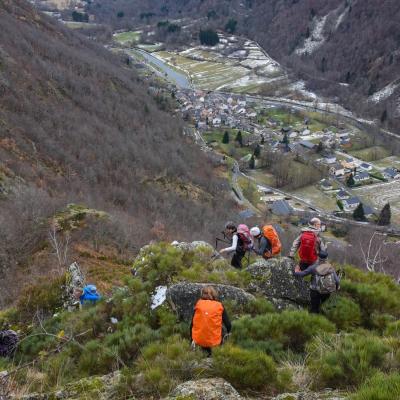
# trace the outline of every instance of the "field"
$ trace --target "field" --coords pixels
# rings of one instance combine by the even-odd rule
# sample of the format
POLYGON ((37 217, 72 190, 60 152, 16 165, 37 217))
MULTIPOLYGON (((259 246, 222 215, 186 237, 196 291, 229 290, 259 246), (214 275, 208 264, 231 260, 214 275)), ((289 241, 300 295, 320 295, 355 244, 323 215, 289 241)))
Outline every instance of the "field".
POLYGON ((117 33, 113 35, 113 39, 119 43, 122 44, 133 43, 137 43, 140 39, 141 31, 126 31, 128 32, 117 33))
POLYGON ((305 200, 319 208, 320 208, 326 211, 332 211, 337 210, 337 206, 336 201, 332 194, 326 193, 320 190, 314 185, 310 185, 294 191, 291 191, 292 194, 305 200))
POLYGON ((374 162, 374 164, 378 167, 382 168, 393 167, 400 169, 400 158, 395 156, 392 156, 381 159, 380 159, 374 162))
POLYGON ((390 151, 380 146, 374 146, 366 148, 359 150, 352 150, 348 152, 353 156, 362 160, 370 162, 371 161, 380 160, 386 158, 390 156, 390 151))
MULTIPOLYGON (((240 147, 238 143, 235 140, 237 134, 237 130, 227 129, 222 130, 218 130, 211 132, 204 133, 203 136, 206 142, 210 143, 211 146, 222 153, 226 155, 234 158, 238 160, 248 155, 250 152, 248 147, 240 147), (229 131, 230 141, 226 144, 222 143, 222 139, 225 131, 229 131)), ((242 131, 242 137, 244 138, 250 134, 242 131)))
POLYGON ((392 220, 396 222, 400 222, 400 181, 394 181, 371 186, 366 186, 359 188, 353 189, 354 194, 358 196, 369 204, 375 207, 380 211, 386 203, 390 203, 391 208, 392 212, 392 220))

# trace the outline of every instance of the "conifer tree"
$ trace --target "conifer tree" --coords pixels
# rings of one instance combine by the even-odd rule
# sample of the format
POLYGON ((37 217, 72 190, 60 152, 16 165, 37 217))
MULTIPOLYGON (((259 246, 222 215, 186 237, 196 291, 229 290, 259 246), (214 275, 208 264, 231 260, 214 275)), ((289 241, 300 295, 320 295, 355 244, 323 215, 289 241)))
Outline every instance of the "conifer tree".
POLYGON ((235 139, 236 143, 237 141, 242 148, 243 146, 243 140, 241 131, 239 130, 235 139))
POLYGON ((251 169, 255 169, 255 159, 254 155, 252 155, 249 162, 249 168, 251 169))
POLYGON ((382 209, 380 213, 378 221, 378 225, 384 226, 385 225, 390 225, 391 221, 391 210, 390 205, 388 202, 382 209))
POLYGON ((222 141, 222 143, 227 144, 229 143, 229 139, 230 140, 228 131, 225 131, 224 134, 222 141))
POLYGON ((257 144, 254 150, 254 157, 258 157, 257 158, 260 156, 261 150, 260 146, 261 145, 257 144))
POLYGON ((353 214, 353 218, 358 221, 364 221, 365 219, 365 215, 363 205, 361 202, 354 211, 353 214))
POLYGON ((353 174, 349 174, 351 175, 347 178, 346 183, 346 185, 349 187, 354 186, 355 182, 353 176, 353 174))

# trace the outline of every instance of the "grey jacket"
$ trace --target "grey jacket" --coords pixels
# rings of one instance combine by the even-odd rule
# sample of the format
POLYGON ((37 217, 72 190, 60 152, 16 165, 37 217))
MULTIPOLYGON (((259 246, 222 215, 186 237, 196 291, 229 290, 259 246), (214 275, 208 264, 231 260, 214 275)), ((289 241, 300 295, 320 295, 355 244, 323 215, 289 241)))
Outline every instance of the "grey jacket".
POLYGON ((301 237, 302 233, 307 232, 314 232, 317 237, 316 246, 315 250, 317 255, 322 251, 326 251, 328 249, 327 248, 320 235, 320 230, 318 230, 312 227, 308 226, 309 227, 302 228, 301 233, 294 241, 291 248, 289 255, 290 257, 294 257, 300 246, 301 242, 301 237))
POLYGON ((317 261, 317 262, 311 265, 306 269, 303 271, 298 272, 294 272, 294 276, 304 277, 308 275, 312 275, 311 281, 310 284, 310 289, 313 290, 317 290, 317 277, 316 279, 317 273, 317 267, 320 267, 326 273, 331 270, 332 270, 334 278, 336 283, 336 286, 338 289, 340 281, 338 276, 335 271, 334 268, 329 262, 325 261, 317 261))

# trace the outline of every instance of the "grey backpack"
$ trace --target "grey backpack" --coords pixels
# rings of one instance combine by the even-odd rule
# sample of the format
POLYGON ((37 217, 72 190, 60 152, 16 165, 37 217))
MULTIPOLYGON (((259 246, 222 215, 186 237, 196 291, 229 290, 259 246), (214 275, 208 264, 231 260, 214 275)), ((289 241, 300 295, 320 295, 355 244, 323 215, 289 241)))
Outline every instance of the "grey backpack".
POLYGON ((316 290, 321 294, 329 294, 334 292, 337 290, 335 278, 335 271, 333 267, 327 263, 319 265, 316 269, 316 290))

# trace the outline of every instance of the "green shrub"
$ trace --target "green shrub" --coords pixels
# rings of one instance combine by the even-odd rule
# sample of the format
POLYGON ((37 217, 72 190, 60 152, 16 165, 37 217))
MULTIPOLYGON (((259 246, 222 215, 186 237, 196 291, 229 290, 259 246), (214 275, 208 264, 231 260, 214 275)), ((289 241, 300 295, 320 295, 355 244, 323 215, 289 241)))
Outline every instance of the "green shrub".
POLYGON ((235 301, 228 300, 224 301, 224 306, 228 314, 231 318, 237 316, 242 316, 247 314, 253 316, 262 315, 264 314, 277 312, 276 311, 275 307, 266 299, 264 297, 258 298, 247 303, 239 304, 235 301))
POLYGON ((385 375, 381 373, 375 375, 365 383, 362 386, 356 393, 350 396, 350 400, 394 400, 400 398, 400 374, 396 373, 389 375, 385 375))
POLYGON ((190 351, 189 341, 185 341, 180 336, 175 335, 162 342, 154 342, 144 347, 136 364, 135 372, 143 374, 143 379, 139 387, 135 387, 135 383, 133 383, 132 391, 148 395, 152 394, 165 395, 168 393, 181 382, 193 379, 194 377, 199 378, 203 372, 199 366, 199 361, 206 356, 202 351, 190 351))
POLYGON ((24 288, 19 297, 16 307, 16 313, 20 321, 26 324, 28 321, 32 321, 37 313, 46 316, 53 314, 56 310, 62 306, 63 300, 63 286, 65 283, 65 275, 54 279, 48 279, 41 283, 29 286, 24 288))
POLYGON ((392 322, 387 325, 385 332, 384 331, 385 336, 392 336, 398 338, 400 338, 400 321, 398 320, 399 321, 392 322))
POLYGON ((248 316, 241 318, 233 323, 233 340, 239 345, 246 348, 257 348, 269 352, 277 358, 282 349, 290 349, 296 351, 303 351, 306 343, 319 332, 334 332, 336 327, 322 316, 310 314, 305 311, 285 311, 280 314, 268 314, 259 316, 252 318, 248 316))
POLYGON ((371 314, 370 319, 371 323, 371 327, 376 330, 381 334, 385 331, 388 325, 396 320, 396 318, 390 314, 380 313, 375 312, 371 314))
POLYGON ((369 377, 385 366, 385 355, 390 351, 390 347, 379 337, 359 334, 343 334, 339 335, 325 334, 317 337, 307 345, 308 359, 308 367, 314 378, 314 386, 319 388, 328 387, 346 387, 357 386, 361 384, 369 377))
POLYGON ((259 390, 263 388, 272 388, 276 386, 277 380, 277 369, 275 364, 271 357, 259 351, 253 350, 247 350, 231 345, 226 345, 215 349, 213 353, 214 366, 216 375, 224 378, 237 388, 246 389, 259 390))
POLYGON ((327 319, 331 321, 336 324, 337 328, 343 330, 348 330, 361 324, 362 317, 361 316, 361 311, 359 305, 350 299, 342 296, 335 295, 330 297, 327 302, 325 302, 322 308, 323 312, 327 319))

